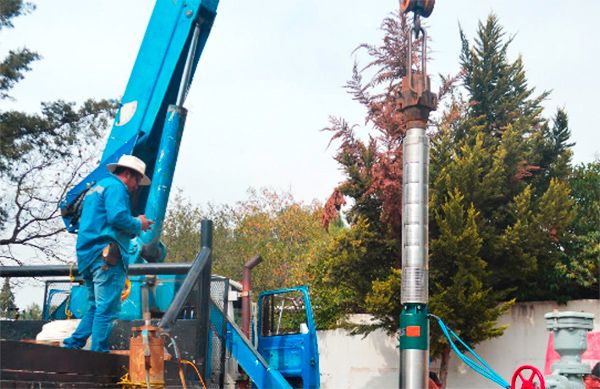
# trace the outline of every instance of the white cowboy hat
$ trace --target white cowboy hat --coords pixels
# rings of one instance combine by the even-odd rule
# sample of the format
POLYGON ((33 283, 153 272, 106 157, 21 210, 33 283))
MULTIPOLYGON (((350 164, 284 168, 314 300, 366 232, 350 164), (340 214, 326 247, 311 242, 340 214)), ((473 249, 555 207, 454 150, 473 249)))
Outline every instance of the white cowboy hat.
POLYGON ((150 178, 145 175, 146 164, 140 159, 132 155, 122 155, 119 159, 117 163, 107 164, 107 168, 111 173, 114 172, 117 167, 121 166, 135 171, 141 174, 143 177, 140 182, 139 186, 148 186, 151 182, 150 178))

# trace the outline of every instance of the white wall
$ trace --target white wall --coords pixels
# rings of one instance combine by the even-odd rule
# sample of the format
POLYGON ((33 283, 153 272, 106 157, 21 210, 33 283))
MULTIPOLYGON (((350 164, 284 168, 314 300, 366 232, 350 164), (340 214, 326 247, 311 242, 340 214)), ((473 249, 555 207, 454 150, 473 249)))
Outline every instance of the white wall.
POLYGON ((338 329, 330 331, 318 331, 319 358, 321 377, 321 389, 369 388, 387 388, 398 387, 398 357, 397 340, 393 337, 388 336, 383 332, 379 330, 364 338, 360 335, 349 335, 347 330, 338 329))
MULTIPOLYGON (((338 329, 329 331, 318 331, 318 338, 320 357, 321 385, 323 389, 376 388, 398 388, 399 366, 399 352, 396 338, 388 336, 382 331, 377 331, 364 338, 360 335, 352 336, 345 330, 338 329)), ((484 342, 477 346, 476 351, 488 364, 506 380, 509 381, 515 369, 524 364, 531 364, 543 371, 548 338, 543 315, 556 309, 560 311, 583 311, 595 314, 594 331, 600 331, 600 300, 578 300, 562 306, 552 302, 518 303, 500 319, 499 324, 510 324, 502 337, 484 342)), ((473 372, 452 353, 447 389, 498 388, 498 386, 473 372)))

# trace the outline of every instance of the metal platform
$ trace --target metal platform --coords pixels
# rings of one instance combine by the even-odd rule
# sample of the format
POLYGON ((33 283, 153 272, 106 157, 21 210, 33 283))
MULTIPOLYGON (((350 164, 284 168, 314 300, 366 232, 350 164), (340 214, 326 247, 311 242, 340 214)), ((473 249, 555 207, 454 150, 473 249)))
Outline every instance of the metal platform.
MULTIPOLYGON (((121 388, 116 384, 128 370, 129 360, 127 355, 99 353, 83 350, 76 350, 34 343, 29 339, 33 339, 47 321, 3 321, 0 324, 0 388, 121 388)), ((183 358, 194 362, 197 366, 202 367, 201 348, 205 346, 198 343, 198 323, 194 320, 181 320, 176 323, 173 333, 180 341, 180 351, 183 358)), ((144 321, 116 321, 109 341, 111 350, 128 350, 131 327, 142 325, 144 321)), ((173 361, 165 361, 165 379, 169 387, 181 388, 177 364, 173 361)), ((188 388, 195 388, 199 381, 191 368, 184 368, 188 388)))
MULTIPOLYGON (((54 346, 10 340, 0 340, 0 358, 1 362, 0 381, 0 387, 5 388, 121 388, 117 383, 128 370, 129 360, 128 355, 121 355, 69 349, 54 346)), ((178 388, 182 386, 178 376, 178 364, 173 361, 165 361, 165 377, 166 387, 178 388)))

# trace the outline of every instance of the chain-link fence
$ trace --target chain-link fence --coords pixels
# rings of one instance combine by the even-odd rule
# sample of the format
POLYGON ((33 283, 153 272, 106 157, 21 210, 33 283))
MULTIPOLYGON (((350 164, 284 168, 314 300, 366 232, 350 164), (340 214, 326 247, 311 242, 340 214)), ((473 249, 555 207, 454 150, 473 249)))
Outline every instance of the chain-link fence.
POLYGON ((73 283, 69 280, 48 280, 45 284, 45 295, 43 307, 42 318, 45 320, 58 320, 70 318, 71 314, 68 307, 70 294, 73 283))
MULTIPOLYGON (((208 387, 215 388, 223 388, 224 386, 227 367, 226 364, 227 359, 226 340, 226 321, 221 319, 218 315, 211 315, 209 338, 209 353, 210 357, 209 366, 210 375, 207 384, 208 387)), ((229 312, 229 305, 228 301, 229 289, 229 280, 226 278, 213 276, 211 280, 210 294, 211 300, 210 304, 214 304, 216 308, 223 312, 223 317, 227 316, 229 312)))

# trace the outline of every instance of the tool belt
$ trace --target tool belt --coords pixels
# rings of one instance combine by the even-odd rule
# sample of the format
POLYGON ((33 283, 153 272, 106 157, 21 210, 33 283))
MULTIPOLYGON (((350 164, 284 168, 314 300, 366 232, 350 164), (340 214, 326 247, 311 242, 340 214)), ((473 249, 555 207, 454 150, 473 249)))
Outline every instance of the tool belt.
POLYGON ((121 257, 121 252, 119 246, 116 242, 112 242, 103 248, 101 255, 102 260, 109 266, 115 266, 121 257))

